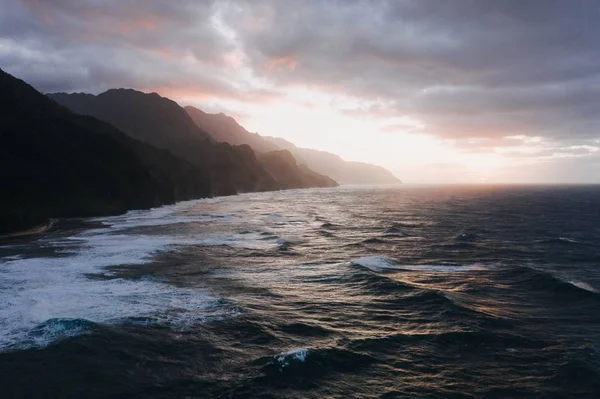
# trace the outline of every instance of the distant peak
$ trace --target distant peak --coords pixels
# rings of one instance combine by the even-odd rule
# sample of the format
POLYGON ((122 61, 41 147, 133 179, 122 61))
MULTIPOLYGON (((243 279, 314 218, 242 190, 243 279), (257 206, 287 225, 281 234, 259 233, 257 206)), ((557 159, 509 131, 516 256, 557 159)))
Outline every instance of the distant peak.
POLYGON ((164 98, 159 94, 155 92, 148 93, 131 88, 114 88, 106 90, 98 96, 107 95, 126 95, 135 96, 133 95, 141 96, 145 96, 159 98, 164 98))
POLYGON ((52 93, 46 93, 44 94, 50 97, 61 96, 72 96, 83 97, 81 96, 90 97, 94 97, 94 95, 89 93, 81 92, 75 92, 71 93, 63 92, 56 92, 52 93))
POLYGON ((236 120, 232 117, 222 112, 217 113, 219 114, 215 114, 216 116, 221 118, 224 119, 235 121, 236 120))
POLYGON ((103 93, 124 93, 128 92, 132 93, 134 92, 138 92, 138 91, 131 88, 112 88, 107 90, 103 93))

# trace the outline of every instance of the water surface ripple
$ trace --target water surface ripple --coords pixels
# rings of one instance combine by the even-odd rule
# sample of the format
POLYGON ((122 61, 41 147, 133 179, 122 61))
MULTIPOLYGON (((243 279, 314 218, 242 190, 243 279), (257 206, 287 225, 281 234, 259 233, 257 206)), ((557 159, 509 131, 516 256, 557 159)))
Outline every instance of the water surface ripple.
POLYGON ((599 397, 600 380, 600 188, 591 186, 549 187, 407 186, 360 188, 354 187, 258 193, 185 202, 170 206, 105 218, 60 221, 43 236, 0 241, 0 397, 85 397, 358 398, 599 397))

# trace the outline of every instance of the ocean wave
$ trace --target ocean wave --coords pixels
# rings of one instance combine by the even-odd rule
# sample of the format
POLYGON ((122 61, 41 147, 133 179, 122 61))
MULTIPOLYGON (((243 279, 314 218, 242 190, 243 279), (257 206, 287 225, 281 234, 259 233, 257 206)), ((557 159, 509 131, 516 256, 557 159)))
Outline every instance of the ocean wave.
POLYGON ((23 255, 19 254, 16 254, 14 255, 0 256, 0 260, 5 261, 5 262, 10 261, 19 260, 23 258, 23 255))
POLYGON ((581 289, 592 293, 599 294, 600 290, 597 289, 591 286, 590 284, 576 280, 567 280, 568 283, 571 284, 576 287, 581 289))
POLYGON ((387 242, 377 237, 371 237, 373 238, 369 238, 362 241, 362 243, 369 244, 383 244, 387 242))
POLYGON ((535 243, 546 244, 581 244, 581 242, 575 239, 567 237, 555 237, 557 238, 552 238, 540 240, 535 241, 535 243))
POLYGON ((308 239, 299 236, 287 235, 283 235, 279 237, 277 241, 279 245, 292 245, 303 244, 308 242, 308 239))
MULTIPOLYGON (((0 298, 3 303, 0 307, 0 351, 9 349, 14 346, 31 342, 30 334, 41 326, 48 325, 50 320, 79 319, 96 323, 119 324, 127 323, 129 319, 144 317, 155 320, 176 330, 185 329, 198 323, 217 318, 236 315, 236 309, 224 303, 207 291, 177 287, 149 279, 130 280, 118 278, 102 279, 85 277, 84 268, 77 268, 81 263, 44 260, 34 259, 20 262, 15 268, 25 272, 2 273, 3 278, 12 280, 12 284, 0 294, 0 298)), ((46 334, 44 339, 52 340, 64 338, 59 334, 46 334)), ((82 329, 73 329, 67 336, 76 335, 82 329)), ((97 273, 101 270, 92 270, 97 273)))
POLYGON ((376 358, 344 348, 329 347, 327 348, 298 348, 277 355, 270 359, 265 359, 266 363, 263 370, 265 373, 264 378, 271 379, 278 377, 283 378, 321 378, 328 373, 335 372, 349 372, 363 369, 372 364, 380 362, 376 358))
POLYGON ((53 318, 42 323, 26 333, 22 339, 8 345, 5 349, 10 350, 20 350, 32 348, 43 349, 51 344, 59 342, 65 339, 86 334, 92 331, 97 325, 89 320, 78 318, 53 318))
POLYGON ((278 362, 280 369, 282 369, 288 366, 294 362, 299 362, 303 363, 306 359, 309 354, 309 350, 304 348, 300 348, 286 352, 276 356, 276 361, 278 362))
POLYGON ((384 237, 399 237, 397 238, 403 237, 407 237, 407 234, 400 232, 389 232, 384 234, 384 237))
POLYGON ((358 266, 364 267, 373 271, 378 272, 387 270, 394 269, 395 265, 390 259, 383 257, 376 257, 364 257, 349 261, 352 264, 358 266))
POLYGON ((320 230, 318 234, 324 237, 326 237, 331 238, 336 236, 334 234, 330 232, 325 230, 320 230))
POLYGON ((364 288, 369 295, 387 295, 392 294, 397 295, 401 293, 415 292, 415 287, 409 284, 378 273, 372 273, 368 270, 363 273, 353 273, 350 279, 353 286, 360 288, 364 288))
POLYGON ((562 275, 557 272, 553 272, 546 270, 542 270, 532 265, 523 265, 513 269, 516 271, 521 271, 526 274, 525 277, 524 282, 532 286, 541 288, 547 291, 549 285, 556 285, 557 287, 561 287, 565 290, 572 290, 576 292, 598 295, 600 294, 600 290, 591 285, 590 283, 582 281, 572 276, 562 275))
POLYGON ((319 326, 315 324, 308 324, 300 322, 295 322, 297 323, 286 324, 280 327, 280 330, 284 331, 291 334, 301 336, 326 336, 331 334, 331 331, 322 326, 319 326))
POLYGON ((92 222, 99 222, 107 228, 113 230, 121 230, 142 227, 155 227, 186 223, 201 223, 217 221, 233 221, 234 217, 232 215, 216 213, 215 214, 205 213, 191 213, 190 209, 194 208, 202 200, 193 200, 146 210, 132 210, 122 215, 94 218, 87 219, 92 222))
POLYGON ((578 243, 580 242, 576 240, 571 238, 565 237, 559 237, 558 239, 561 241, 571 243, 578 243))
MULTIPOLYGON (((30 333, 50 320, 81 319, 96 323, 126 323, 129 318, 145 317, 169 326, 175 330, 216 318, 234 315, 236 310, 221 301, 209 291, 197 288, 191 289, 173 286, 150 278, 134 279, 122 279, 107 267, 123 265, 142 265, 151 262, 157 253, 179 245, 199 245, 206 246, 223 245, 246 248, 276 248, 276 242, 262 242, 258 234, 206 238, 190 236, 125 234, 101 228, 67 237, 45 238, 42 244, 58 250, 61 256, 0 259, 0 277, 3 283, 0 292, 0 352, 21 342, 28 342, 30 333)), ((129 214, 136 222, 121 216, 120 226, 131 226, 144 224, 143 211, 136 211, 129 214)), ((164 210, 150 210, 151 214, 166 214, 164 210)), ((50 339, 59 339, 60 335, 45 334, 50 339)))
POLYGON ((388 258, 382 257, 363 257, 351 261, 351 264, 364 267, 376 272, 395 271, 415 271, 441 273, 451 273, 488 270, 490 267, 498 265, 473 264, 469 265, 452 265, 448 264, 432 265, 404 265, 398 264, 394 261, 388 258))
POLYGON ((386 229, 383 235, 386 237, 404 237, 408 236, 402 227, 402 225, 395 224, 390 227, 386 229))
POLYGON ((455 238, 456 241, 461 242, 473 242, 477 240, 478 238, 478 234, 472 232, 468 232, 462 231, 464 232, 459 233, 455 238))
POLYGON ((578 347, 574 348, 565 361, 560 364, 552 378, 554 382, 560 385, 566 385, 570 387, 569 396, 578 397, 595 397, 600 388, 600 351, 598 345, 593 343, 586 343, 578 347))
POLYGON ((327 223, 323 223, 320 227, 326 229, 336 229, 342 227, 338 225, 330 222, 325 222, 327 223))

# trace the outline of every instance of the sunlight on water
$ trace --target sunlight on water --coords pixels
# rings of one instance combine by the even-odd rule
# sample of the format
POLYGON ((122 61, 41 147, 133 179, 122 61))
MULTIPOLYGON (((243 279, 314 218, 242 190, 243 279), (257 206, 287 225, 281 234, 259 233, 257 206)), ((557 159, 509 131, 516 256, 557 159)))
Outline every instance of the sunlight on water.
MULTIPOLYGON (((97 352, 108 339, 117 355, 103 352, 96 359, 115 365, 115 373, 142 366, 133 383, 142 385, 163 372, 146 365, 169 361, 169 378, 182 379, 217 396, 230 391, 249 398, 284 387, 307 387, 323 394, 350 389, 384 391, 392 384, 415 393, 440 392, 441 397, 465 390, 491 396, 495 388, 511 397, 538 392, 562 392, 564 378, 576 382, 582 395, 595 389, 600 368, 597 348, 600 343, 598 249, 595 239, 600 221, 588 215, 597 215, 597 188, 442 187, 344 188, 249 194, 185 202, 173 206, 84 221, 60 221, 52 230, 36 238, 1 243, 0 247, 0 358, 27 365, 26 354, 50 361, 76 344, 97 352), (580 210, 566 206, 575 196, 581 205, 580 210), (477 378, 467 380, 456 370, 464 370, 477 378), (131 352, 140 340, 145 344, 131 352), (226 373, 232 381, 220 379, 226 373)), ((11 374, 7 363, 0 363, 0 372, 11 374)), ((194 396, 181 386, 177 396, 194 396)))

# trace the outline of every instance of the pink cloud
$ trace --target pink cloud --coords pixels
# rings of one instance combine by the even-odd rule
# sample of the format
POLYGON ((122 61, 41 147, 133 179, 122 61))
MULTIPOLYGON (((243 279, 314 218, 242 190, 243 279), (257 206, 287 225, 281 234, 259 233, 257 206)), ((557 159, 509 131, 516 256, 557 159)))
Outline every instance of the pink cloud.
POLYGON ((269 60, 264 67, 265 70, 269 72, 272 71, 283 70, 287 69, 293 71, 295 70, 298 64, 298 59, 294 56, 285 56, 269 60))

